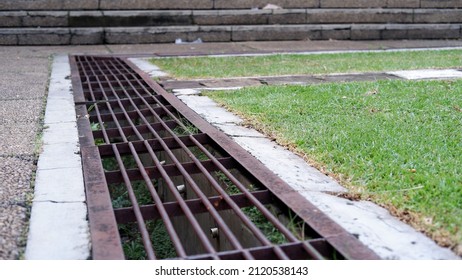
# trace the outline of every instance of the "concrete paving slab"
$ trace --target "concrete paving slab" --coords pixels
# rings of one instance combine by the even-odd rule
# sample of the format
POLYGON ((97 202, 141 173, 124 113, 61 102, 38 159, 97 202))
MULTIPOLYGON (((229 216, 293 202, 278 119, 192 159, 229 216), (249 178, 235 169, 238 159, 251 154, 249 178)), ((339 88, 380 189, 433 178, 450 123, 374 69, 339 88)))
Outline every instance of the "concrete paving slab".
POLYGON ((256 130, 245 127, 239 125, 226 123, 227 124, 216 124, 216 127, 227 135, 233 137, 252 137, 261 138, 265 138, 267 137, 257 131, 256 130))
POLYGON ((31 215, 30 230, 25 254, 25 258, 29 260, 40 259, 51 260, 56 259, 85 260, 90 257, 90 253, 89 230, 86 216, 87 216, 86 204, 80 202, 74 203, 35 202, 34 202, 31 215))
POLYGON ((264 77, 260 78, 263 84, 274 85, 303 85, 320 83, 322 81, 321 80, 313 76, 281 76, 277 77, 264 77))
POLYGON ((221 79, 211 80, 201 81, 200 84, 208 88, 229 88, 253 86, 261 86, 261 82, 257 79, 243 78, 241 79, 221 79))
POLYGON ((351 74, 333 74, 318 76, 317 78, 326 82, 341 82, 362 81, 368 81, 385 80, 396 79, 395 75, 391 75, 383 73, 353 73, 351 74))
POLYGON ((191 89, 204 88, 200 83, 199 81, 179 81, 175 80, 171 81, 172 80, 168 80, 166 81, 162 81, 161 84, 163 88, 167 90, 178 89, 191 89))
POLYGON ((243 120, 229 112, 223 108, 216 106, 216 103, 209 98, 205 96, 190 96, 184 95, 179 97, 179 99, 186 103, 191 109, 197 112, 206 120, 211 123, 217 123, 221 124, 230 123, 241 123, 243 120))
POLYGON ((149 58, 129 58, 128 60, 137 65, 141 70, 145 72, 152 77, 163 77, 168 76, 168 74, 164 72, 157 66, 149 62, 149 58))
POLYGON ((34 194, 34 202, 60 202, 58 203, 67 202, 65 203, 74 202, 85 202, 85 196, 83 178, 82 169, 80 166, 75 168, 65 168, 46 170, 41 170, 37 174, 35 185, 40 187, 36 188, 34 194))
MULTIPOLYGON (((71 112, 74 110, 74 105, 73 100, 68 100, 70 99, 65 96, 62 97, 64 98, 52 98, 48 100, 47 101, 46 109, 46 113, 51 113, 58 112, 62 111, 71 112)), ((66 95, 69 96, 69 94, 66 95)))
POLYGON ((414 70, 398 71, 388 72, 388 74, 394 75, 402 78, 410 80, 429 79, 451 79, 458 78, 458 79, 462 78, 462 72, 457 70, 451 69, 445 69, 441 70, 439 69, 425 69, 423 70, 414 70))
POLYGON ((28 155, 32 156, 35 151, 36 140, 38 129, 37 124, 30 122, 32 123, 22 123, 14 124, 0 125, 0 155, 28 155), (15 137, 16 135, 20 135, 20 137, 15 137))
POLYGON ((348 231, 358 237, 360 241, 375 251, 381 258, 388 259, 410 259, 414 260, 445 259, 459 259, 450 249, 440 247, 427 237, 406 224, 391 216, 389 212, 373 203, 366 201, 352 201, 327 194, 318 192, 305 192, 301 192, 301 194, 332 219, 348 231))
POLYGON ((200 94, 200 90, 192 89, 173 89, 172 92, 173 93, 178 96, 179 95, 198 95, 200 94))
POLYGON ((71 122, 67 123, 64 122, 60 123, 50 123, 44 128, 43 135, 43 143, 46 145, 52 144, 67 143, 78 143, 78 136, 76 124, 75 122, 71 122))
POLYGON ((304 191, 333 192, 345 192, 346 190, 332 179, 323 174, 316 169, 308 165, 303 159, 278 145, 274 142, 266 138, 240 137, 233 137, 233 140, 255 157, 265 164, 268 168, 285 181, 296 191, 304 191))
POLYGON ((58 144, 44 145, 43 147, 43 151, 40 156, 37 166, 38 170, 56 169, 67 168, 77 168, 81 166, 79 151, 80 150, 77 144, 71 143, 62 143, 58 144))
POLYGON ((76 116, 72 102, 68 100, 64 99, 50 99, 48 102, 46 112, 45 111, 44 124, 46 125, 56 123, 71 122, 76 121, 76 116))

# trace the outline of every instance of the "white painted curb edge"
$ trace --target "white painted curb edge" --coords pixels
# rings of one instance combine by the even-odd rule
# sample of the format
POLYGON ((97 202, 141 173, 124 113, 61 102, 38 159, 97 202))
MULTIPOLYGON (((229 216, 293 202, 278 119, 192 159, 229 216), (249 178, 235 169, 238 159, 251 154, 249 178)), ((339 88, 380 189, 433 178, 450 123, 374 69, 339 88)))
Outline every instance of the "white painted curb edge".
POLYGON ((82 260, 89 259, 91 247, 84 187, 77 129, 74 102, 71 86, 69 61, 67 55, 55 55, 53 62, 44 122, 43 143, 43 148, 38 161, 29 231, 25 255, 25 259, 56 260, 82 260))

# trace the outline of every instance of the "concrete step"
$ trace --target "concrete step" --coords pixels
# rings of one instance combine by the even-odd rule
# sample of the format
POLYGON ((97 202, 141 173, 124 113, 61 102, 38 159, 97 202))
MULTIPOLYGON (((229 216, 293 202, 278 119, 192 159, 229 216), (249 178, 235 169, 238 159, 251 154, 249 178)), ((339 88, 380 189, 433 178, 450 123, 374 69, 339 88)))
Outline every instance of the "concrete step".
POLYGON ((389 9, 377 8, 375 9, 292 9, 270 10, 174 10, 170 11, 158 10, 110 11, 93 10, 89 11, 0 11, 0 27, 109 27, 176 26, 199 25, 245 25, 276 24, 350 24, 355 23, 359 24, 386 23, 462 23, 462 9, 389 9))
POLYGON ((286 9, 299 8, 462 8, 462 0, 231 0, 130 0, 44 0, 0 0, 0 10, 116 10, 161 9, 169 10, 176 9, 237 9, 244 9, 261 8, 269 3, 277 5, 286 9))
POLYGON ((331 39, 344 40, 387 40, 410 39, 461 39, 462 24, 326 24, 320 25, 304 24, 302 25, 263 25, 211 26, 176 26, 154 27, 118 27, 96 28, 6 28, 0 29, 0 45, 58 45, 81 44, 123 44, 146 43, 173 43, 177 39, 191 42, 199 38, 205 42, 256 41, 299 40, 327 40, 331 39))

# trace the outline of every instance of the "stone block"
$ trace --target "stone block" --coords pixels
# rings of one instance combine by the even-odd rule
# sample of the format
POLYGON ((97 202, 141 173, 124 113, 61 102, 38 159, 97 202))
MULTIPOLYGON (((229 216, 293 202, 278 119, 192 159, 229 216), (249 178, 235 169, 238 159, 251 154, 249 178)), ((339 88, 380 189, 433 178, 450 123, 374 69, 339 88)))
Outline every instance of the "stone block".
POLYGON ((321 39, 326 40, 331 40, 329 39, 336 40, 347 40, 351 39, 351 25, 322 25, 321 28, 321 39))
POLYGON ((376 9, 311 9, 307 10, 307 23, 315 24, 322 23, 386 23, 390 22, 399 23, 412 23, 413 17, 412 10, 396 9, 383 9, 380 8, 376 9))
POLYGON ((282 7, 283 9, 300 8, 314 8, 319 6, 319 0, 274 0, 270 1, 266 0, 235 0, 231 1, 227 0, 215 0, 214 9, 242 9, 261 8, 265 7, 269 3, 282 7))
POLYGON ((192 42, 196 40, 200 39, 204 42, 227 42, 231 41, 232 28, 227 26, 201 26, 197 32, 194 32, 188 33, 187 40, 188 42, 192 42))
POLYGON ((286 10, 273 10, 273 14, 269 16, 268 24, 304 24, 307 22, 306 17, 306 9, 288 9, 286 10))
POLYGON ((462 22, 462 10, 456 9, 416 9, 414 12, 414 23, 458 23, 462 22))
POLYGON ((192 25, 192 11, 104 11, 103 13, 105 22, 105 26, 111 27, 136 26, 161 26, 184 25, 192 25))
POLYGON ((14 11, 15 12, 3 11, 5 12, 0 11, 0 27, 17 27, 21 26, 21 18, 25 17, 26 16, 26 12, 22 12, 14 11))
POLYGON ((105 42, 111 44, 126 44, 149 43, 173 43, 177 39, 187 40, 189 33, 198 31, 199 27, 194 26, 180 27, 151 27, 141 28, 137 27, 125 28, 105 28, 105 42))
POLYGON ((335 0, 320 0, 320 7, 323 8, 376 8, 387 7, 387 0, 341 0, 343 1, 335 0))
POLYGON ((376 25, 368 24, 370 25, 362 24, 353 24, 351 28, 351 39, 354 40, 380 40, 381 38, 381 31, 385 28, 384 25, 376 25))
POLYGON ((268 41, 297 40, 319 40, 321 37, 321 29, 319 26, 309 25, 288 25, 284 26, 276 25, 269 25, 267 26, 239 26, 233 27, 232 36, 232 41, 268 41))
POLYGON ((421 8, 462 8, 462 0, 421 0, 421 8))
POLYGON ((18 44, 18 40, 17 35, 13 34, 4 34, 4 31, 2 30, 0 30, 0 45, 16 45, 18 44))
POLYGON ((245 25, 264 24, 268 23, 268 17, 271 13, 271 11, 265 10, 258 10, 254 11, 250 10, 211 10, 209 11, 193 11, 193 20, 194 24, 203 25, 245 25))
POLYGON ((388 0, 387 3, 387 7, 392 8, 419 8, 420 6, 420 0, 404 0, 406 1, 400 0, 388 0))
POLYGON ((396 24, 398 25, 388 25, 382 32, 382 39, 389 40, 414 39, 414 40, 427 39, 456 39, 460 38, 460 29, 461 25, 453 24, 455 25, 445 24, 424 24, 402 25, 396 24))
POLYGON ((32 11, 27 12, 27 16, 23 17, 23 21, 22 22, 24 27, 68 27, 68 12, 60 11, 56 11, 52 12, 48 11, 47 12, 39 11, 32 11))
POLYGON ((461 39, 461 24, 433 24, 431 25, 417 25, 414 27, 408 29, 407 39, 413 40, 430 39, 436 39, 440 40, 445 39, 461 39))
POLYGON ((28 11, 35 10, 71 10, 94 9, 98 9, 98 0, 81 0, 77 1, 73 0, 2 0, 0 3, 0 10, 24 10, 28 11))
POLYGON ((155 9, 178 9, 182 10, 187 9, 213 9, 213 0, 174 0, 176 1, 168 0, 100 0, 100 9, 107 10, 114 10, 118 9, 125 10, 155 9))
POLYGON ((381 35, 382 39, 387 40, 399 40, 408 39, 408 30, 409 25, 388 25, 382 30, 381 35))
POLYGON ((69 16, 69 26, 72 27, 102 27, 106 26, 105 18, 103 17, 103 13, 100 11, 70 11, 69 16))
POLYGON ((70 42, 70 34, 68 29, 39 28, 35 29, 31 29, 27 28, 29 29, 24 29, 18 30, 18 44, 21 45, 68 45, 70 42))
POLYGON ((73 45, 92 45, 103 44, 104 42, 104 29, 102 28, 76 28, 70 30, 71 36, 70 43, 73 45))

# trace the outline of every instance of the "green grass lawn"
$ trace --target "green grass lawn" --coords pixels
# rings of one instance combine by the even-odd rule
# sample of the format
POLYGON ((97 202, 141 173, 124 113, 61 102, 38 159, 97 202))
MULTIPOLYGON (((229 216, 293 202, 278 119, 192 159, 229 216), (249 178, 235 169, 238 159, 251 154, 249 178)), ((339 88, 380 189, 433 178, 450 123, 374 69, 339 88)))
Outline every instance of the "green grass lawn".
POLYGON ((231 77, 309 74, 342 73, 384 71, 417 69, 430 68, 443 68, 462 67, 462 50, 443 50, 440 51, 381 52, 346 53, 332 54, 312 54, 308 55, 296 54, 243 57, 199 57, 177 58, 159 58, 151 59, 151 62, 174 77, 181 79, 202 78, 216 78, 231 77))
MULTIPOLYGON (((376 82, 333 83, 308 86, 275 86, 253 87, 235 91, 210 92, 206 94, 245 118, 253 126, 307 157, 319 168, 335 177, 351 189, 352 193, 384 205, 416 227, 423 230, 443 245, 454 246, 462 243, 462 81, 380 81, 376 82)), ((460 58, 460 52, 443 52, 447 55, 460 58)), ((392 68, 402 64, 396 61, 389 61, 392 68)), ((376 54, 384 60, 387 54, 376 54)), ((420 52, 411 55, 423 55, 429 52, 420 52)), ((373 55, 369 54, 354 54, 350 56, 373 55)), ((385 67, 383 60, 380 67, 385 67)), ((280 55, 274 59, 282 59, 280 55)), ((232 65, 228 70, 234 70, 232 65)))

